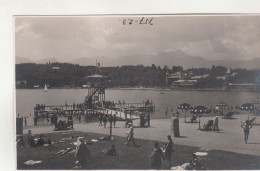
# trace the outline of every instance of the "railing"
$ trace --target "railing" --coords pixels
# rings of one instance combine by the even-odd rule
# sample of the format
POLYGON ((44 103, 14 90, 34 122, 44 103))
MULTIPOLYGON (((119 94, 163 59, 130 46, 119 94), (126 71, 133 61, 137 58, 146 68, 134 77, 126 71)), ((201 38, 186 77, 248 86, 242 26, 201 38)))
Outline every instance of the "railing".
POLYGON ((132 113, 127 113, 121 110, 115 110, 99 107, 95 110, 98 110, 96 111, 102 114, 107 115, 113 114, 111 115, 117 115, 115 116, 123 119, 136 119, 140 118, 139 114, 138 113, 130 112, 132 113))

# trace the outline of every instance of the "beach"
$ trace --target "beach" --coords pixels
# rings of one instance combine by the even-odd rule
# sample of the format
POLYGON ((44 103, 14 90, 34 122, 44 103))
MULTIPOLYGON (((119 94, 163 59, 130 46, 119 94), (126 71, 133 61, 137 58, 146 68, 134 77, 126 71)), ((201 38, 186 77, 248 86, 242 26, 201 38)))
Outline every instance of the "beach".
MULTIPOLYGON (((174 143, 183 145, 201 147, 205 147, 211 149, 227 151, 244 154, 260 155, 260 136, 259 138, 260 125, 255 125, 250 131, 249 140, 247 144, 245 144, 244 139, 244 135, 243 130, 240 126, 242 121, 246 120, 248 116, 247 114, 242 114, 238 115, 234 115, 234 119, 219 119, 219 125, 220 133, 209 131, 210 132, 198 130, 199 126, 198 123, 184 123, 184 118, 179 118, 180 132, 181 137, 174 137, 173 139, 174 143)), ((147 140, 166 141, 167 135, 171 134, 171 119, 167 118, 168 119, 151 119, 151 127, 145 128, 135 128, 135 137, 138 138, 147 140)), ((96 121, 95 123, 74 124, 74 129, 70 131, 88 132, 104 134, 109 134, 109 128, 100 127, 96 121)), ((26 134, 30 128, 34 134, 53 133, 58 132, 54 131, 53 132, 54 126, 47 126, 39 127, 30 127, 24 128, 23 133, 26 134)), ((124 128, 124 122, 117 121, 116 128, 113 128, 113 135, 124 137, 126 136, 127 128, 124 128)), ((206 123, 208 119, 213 119, 213 117, 201 117, 201 126, 206 123)), ((258 117, 255 122, 259 124, 260 120, 258 117)))

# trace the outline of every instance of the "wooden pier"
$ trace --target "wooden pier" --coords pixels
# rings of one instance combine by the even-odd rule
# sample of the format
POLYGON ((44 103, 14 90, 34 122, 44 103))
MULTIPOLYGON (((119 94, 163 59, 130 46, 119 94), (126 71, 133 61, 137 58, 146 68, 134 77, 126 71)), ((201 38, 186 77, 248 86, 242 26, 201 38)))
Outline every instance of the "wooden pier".
POLYGON ((34 116, 37 117, 47 117, 50 115, 59 115, 66 116, 71 114, 74 115, 86 115, 86 117, 92 117, 96 116, 100 114, 111 115, 109 114, 115 115, 119 118, 124 119, 136 119, 140 118, 140 114, 144 113, 145 112, 153 112, 156 106, 152 103, 125 103, 123 104, 115 103, 113 107, 109 108, 105 108, 101 106, 96 106, 92 109, 87 109, 84 104, 63 105, 52 105, 54 106, 48 105, 37 105, 34 109, 34 116))

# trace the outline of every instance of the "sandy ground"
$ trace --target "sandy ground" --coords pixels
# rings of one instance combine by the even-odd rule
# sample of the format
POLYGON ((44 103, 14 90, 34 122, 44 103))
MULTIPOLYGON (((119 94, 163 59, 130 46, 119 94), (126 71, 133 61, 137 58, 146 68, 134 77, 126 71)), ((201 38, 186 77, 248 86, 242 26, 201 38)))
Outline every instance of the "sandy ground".
MULTIPOLYGON (((250 131, 249 140, 247 144, 245 144, 243 136, 244 136, 243 130, 240 126, 242 121, 247 120, 247 115, 235 115, 234 118, 236 119, 219 119, 219 124, 220 132, 211 132, 202 131, 198 130, 199 126, 198 123, 184 123, 184 118, 180 118, 179 122, 180 126, 180 131, 181 137, 174 137, 173 139, 174 143, 184 145, 201 147, 205 147, 209 149, 212 149, 228 151, 245 154, 260 155, 260 116, 256 120, 256 124, 250 131)), ((147 128, 135 128, 134 133, 135 138, 146 139, 148 140, 167 141, 166 137, 171 133, 171 119, 155 119, 151 121, 151 127, 147 128)), ((109 128, 105 128, 102 126, 98 126, 98 123, 87 123, 85 124, 74 124, 74 131, 91 132, 96 133, 109 134, 109 128)), ((26 134, 30 128, 34 134, 47 133, 58 132, 53 130, 54 126, 44 126, 42 127, 30 127, 24 128, 23 133, 26 134)), ((128 129, 123 127, 124 122, 117 122, 116 127, 117 128, 113 128, 113 135, 121 136, 125 136, 128 129)), ((201 127, 205 122, 213 117, 202 117, 201 120, 201 127)))

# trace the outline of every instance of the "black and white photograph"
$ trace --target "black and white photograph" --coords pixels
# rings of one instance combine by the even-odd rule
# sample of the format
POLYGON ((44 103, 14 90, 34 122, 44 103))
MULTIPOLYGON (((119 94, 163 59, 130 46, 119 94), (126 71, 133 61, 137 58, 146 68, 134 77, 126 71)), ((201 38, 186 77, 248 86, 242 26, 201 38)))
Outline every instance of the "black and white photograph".
POLYGON ((16 164, 16 170, 260 170, 260 14, 196 14, 170 15, 103 15, 47 16, 27 15, 14 17, 15 91, 15 109, 14 113, 16 164))

